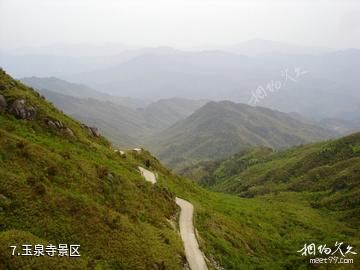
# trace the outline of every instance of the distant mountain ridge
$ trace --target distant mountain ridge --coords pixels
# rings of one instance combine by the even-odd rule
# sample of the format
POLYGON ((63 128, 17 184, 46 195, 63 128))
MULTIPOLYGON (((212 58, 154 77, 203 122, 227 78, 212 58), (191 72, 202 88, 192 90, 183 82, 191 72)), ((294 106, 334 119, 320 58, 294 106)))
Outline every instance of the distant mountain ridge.
POLYGON ((178 122, 169 128, 155 135, 147 144, 153 152, 157 154, 159 158, 174 168, 178 169, 188 163, 201 160, 213 160, 229 156, 243 149, 255 146, 264 146, 279 149, 314 141, 326 139, 338 134, 314 125, 306 124, 295 119, 284 113, 261 107, 252 107, 245 104, 238 104, 228 101, 221 102, 209 102, 184 120, 178 122))
POLYGON ((181 119, 186 117, 207 101, 196 101, 181 99, 175 99, 161 100, 151 104, 145 108, 139 109, 135 109, 107 101, 102 101, 95 99, 83 99, 60 94, 46 90, 38 91, 54 103, 58 107, 71 116, 89 125, 97 126, 113 143, 119 146, 127 148, 144 146, 144 139, 160 131, 165 129, 181 119))
POLYGON ((143 139, 170 126, 176 122, 185 118, 203 105, 209 101, 203 100, 192 100, 177 98, 159 100, 153 103, 147 104, 142 100, 127 98, 116 97, 101 93, 84 85, 71 83, 55 78, 32 78, 23 78, 21 81, 30 85, 36 89, 59 108, 71 116, 92 126, 96 126, 113 142, 118 146, 127 147, 136 147, 144 144, 143 139))
POLYGON ((88 84, 96 88, 118 95, 119 91, 135 97, 161 99, 175 96, 192 99, 230 100, 243 103, 249 102, 253 91, 260 87, 266 88, 269 83, 280 81, 282 86, 278 91, 268 92, 265 98, 261 98, 259 105, 286 112, 295 112, 317 120, 327 117, 334 117, 348 111, 353 111, 357 108, 360 98, 357 86, 360 82, 356 72, 360 67, 360 50, 352 49, 312 54, 299 54, 279 52, 250 57, 234 53, 216 50, 202 51, 191 51, 171 50, 163 48, 164 52, 150 50, 129 60, 110 67, 89 72, 83 72, 71 75, 68 79, 88 84), (304 72, 303 76, 297 76, 299 71, 304 72))
POLYGON ((301 46, 283 42, 279 42, 268 40, 261 39, 257 38, 259 39, 254 39, 243 42, 232 46, 228 46, 224 48, 224 50, 238 53, 249 56, 257 56, 267 54, 281 53, 292 54, 316 54, 333 51, 328 48, 317 47, 307 46, 301 46))
POLYGON ((255 146, 265 146, 273 148, 282 148, 317 140, 329 138, 341 133, 342 129, 335 131, 328 131, 334 126, 324 125, 330 129, 319 128, 315 122, 302 120, 298 115, 294 118, 284 113, 260 107, 252 107, 245 104, 236 104, 230 101, 212 102, 205 100, 191 100, 180 98, 163 99, 140 108, 134 109, 129 106, 118 103, 114 100, 103 100, 112 97, 82 85, 74 84, 54 78, 32 78, 23 80, 37 88, 50 90, 38 90, 46 97, 65 112, 91 126, 96 126, 117 145, 125 148, 143 146, 152 150, 163 160, 167 162, 173 167, 182 166, 187 163, 204 159, 215 159, 225 157, 247 148, 255 146), (96 99, 99 95, 102 100, 96 99), (59 94, 65 93, 70 95, 59 94))
POLYGON ((134 109, 108 101, 103 101, 91 98, 85 99, 73 97, 46 90, 39 90, 39 92, 56 105, 60 109, 72 117, 89 125, 98 127, 114 144, 124 147, 134 147, 142 144, 138 137, 149 133, 151 130, 147 127, 146 123, 140 114, 134 109))
POLYGON ((94 89, 82 84, 70 82, 60 79, 56 77, 28 77, 22 78, 19 80, 30 86, 39 90, 47 90, 61 94, 84 99, 90 98, 97 99, 101 101, 110 101, 114 103, 133 108, 136 108, 145 106, 150 102, 145 100, 126 97, 115 96, 100 92, 94 89))
MULTIPOLYGON (((121 152, 111 146, 110 142, 93 129, 65 115, 33 89, 13 79, 0 69, 0 225, 0 269, 135 269, 142 270, 187 269, 182 241, 176 225, 179 213, 174 200, 176 196, 192 202, 195 208, 194 217, 200 248, 208 259, 209 269, 298 269, 305 268, 308 259, 302 256, 289 256, 289 247, 302 248, 305 239, 311 239, 317 243, 333 243, 339 240, 358 247, 358 211, 351 209, 358 206, 357 193, 352 193, 355 181, 346 178, 334 183, 330 207, 327 200, 316 201, 317 198, 324 199, 322 191, 310 195, 306 192, 281 192, 249 199, 207 190, 165 168, 147 150, 121 152), (74 259, 67 256, 44 256, 28 258, 12 255, 9 245, 16 245, 19 252, 24 242, 31 246, 64 243, 80 245, 80 257, 74 259), (145 182, 139 171, 139 166, 156 173, 157 184, 145 182), (334 204, 334 198, 340 203, 334 204)), ((350 152, 359 153, 359 148, 353 139, 346 144, 326 145, 320 152, 320 158, 331 157, 324 160, 324 172, 328 172, 327 164, 350 152)), ((67 102, 89 101, 95 108, 96 103, 112 104, 94 99, 81 99, 51 92, 67 102)), ((339 170, 351 168, 346 164, 338 163, 339 176, 352 176, 339 170)), ((283 175, 284 171, 276 170, 271 176, 283 175)), ((305 183, 307 188, 317 187, 310 181, 305 183)), ((359 173, 354 159, 354 173, 359 173)), ((323 171, 316 171, 313 176, 322 175, 323 171)), ((309 164, 303 163, 305 171, 309 164)), ((181 107, 174 111, 181 112, 181 107)))
POLYGON ((143 114, 148 124, 149 122, 153 129, 162 130, 183 119, 191 114, 204 105, 209 101, 205 100, 192 100, 180 98, 170 98, 168 99, 162 99, 152 103, 147 106, 143 109, 143 114))
POLYGON ((14 54, 4 51, 0 51, 1 64, 9 70, 13 70, 17 76, 59 76, 64 79, 86 84, 96 89, 118 96, 127 96, 138 99, 155 100, 176 97, 192 99, 229 100, 245 103, 249 101, 253 91, 262 86, 266 88, 267 84, 279 80, 284 83, 278 92, 266 95, 258 105, 286 112, 296 112, 314 120, 320 120, 324 118, 336 118, 349 121, 349 113, 358 111, 358 105, 360 98, 357 86, 360 82, 357 72, 360 68, 360 49, 331 50, 322 48, 313 48, 257 39, 246 42, 232 49, 226 47, 222 50, 190 51, 180 50, 167 47, 145 48, 122 51, 115 55, 78 58, 64 55, 60 56, 52 54, 14 54), (294 70, 299 68, 307 72, 305 76, 284 84, 285 73, 294 78, 294 70), (249 49, 261 52, 247 55, 243 52, 249 49))

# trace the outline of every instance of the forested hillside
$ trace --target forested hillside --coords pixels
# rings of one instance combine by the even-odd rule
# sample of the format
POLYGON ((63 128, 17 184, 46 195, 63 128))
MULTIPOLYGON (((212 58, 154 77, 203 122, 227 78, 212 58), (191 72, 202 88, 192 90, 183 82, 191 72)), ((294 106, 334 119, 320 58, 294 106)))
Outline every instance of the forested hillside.
POLYGON ((336 211, 337 215, 351 224, 355 227, 360 224, 359 216, 360 180, 360 133, 355 133, 341 139, 296 147, 281 151, 274 151, 268 148, 257 148, 241 152, 229 158, 217 161, 203 162, 184 170, 183 174, 195 180, 205 186, 217 191, 221 191, 249 198, 284 192, 291 192, 305 196, 309 196, 313 208, 324 208, 336 211))
POLYGON ((74 269, 164 269, 181 269, 184 258, 182 243, 178 234, 168 221, 173 219, 177 212, 173 194, 159 186, 153 186, 142 179, 137 167, 145 162, 134 153, 128 152, 124 155, 114 152, 109 142, 94 129, 81 124, 63 114, 40 96, 37 92, 12 79, 1 69, 0 74, 0 220, 0 269, 74 269), (80 244, 81 258, 55 258, 11 256, 10 244, 20 246, 27 243, 80 244))
POLYGON ((304 123, 289 116, 288 114, 261 107, 253 107, 246 104, 238 104, 228 101, 223 101, 219 102, 209 102, 184 120, 178 122, 169 128, 157 134, 146 143, 156 155, 169 166, 178 170, 188 165, 199 161, 220 159, 236 153, 242 150, 257 146, 264 146, 279 149, 314 141, 322 140, 336 135, 336 133, 314 125, 304 123))

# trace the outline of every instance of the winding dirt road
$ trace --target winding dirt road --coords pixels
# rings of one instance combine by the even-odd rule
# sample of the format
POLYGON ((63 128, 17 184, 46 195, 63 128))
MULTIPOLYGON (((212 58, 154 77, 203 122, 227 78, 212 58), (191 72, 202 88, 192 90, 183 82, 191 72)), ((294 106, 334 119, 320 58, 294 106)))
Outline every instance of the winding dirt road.
POLYGON ((193 223, 193 213, 194 209, 192 204, 185 200, 176 197, 176 201, 177 205, 181 208, 180 219, 179 224, 180 222, 180 229, 181 237, 184 243, 185 253, 189 265, 192 270, 206 270, 208 269, 203 255, 199 247, 195 234, 193 223))
MULTIPOLYGON (((193 205, 189 202, 180 198, 176 197, 176 204, 181 208, 179 226, 180 224, 180 233, 184 244, 185 254, 191 270, 206 270, 208 269, 203 255, 200 249, 196 238, 195 233, 193 222, 193 215, 194 209, 193 205)), ((146 169, 139 166, 138 168, 142 176, 148 181, 154 184, 156 183, 156 177, 154 173, 146 169)))
POLYGON ((141 174, 145 179, 145 180, 154 184, 156 183, 156 177, 154 173, 146 169, 139 166, 138 169, 139 169, 141 174))

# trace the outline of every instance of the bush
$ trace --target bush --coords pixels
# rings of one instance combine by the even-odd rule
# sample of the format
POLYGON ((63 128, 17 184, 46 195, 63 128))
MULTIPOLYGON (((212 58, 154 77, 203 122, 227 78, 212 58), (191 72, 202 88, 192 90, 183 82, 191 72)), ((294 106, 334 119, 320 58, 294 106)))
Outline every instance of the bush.
POLYGON ((58 168, 54 166, 49 166, 51 167, 48 167, 46 171, 47 171, 48 176, 56 176, 58 173, 58 168))
POLYGON ((358 154, 360 153, 360 145, 358 145, 352 146, 351 144, 351 148, 353 153, 358 154))
POLYGON ((104 167, 98 167, 97 170, 97 174, 100 179, 103 179, 108 176, 109 172, 110 173, 108 168, 104 167))
POLYGON ((39 182, 38 182, 35 184, 33 189, 36 194, 42 196, 46 194, 46 188, 44 184, 39 182))

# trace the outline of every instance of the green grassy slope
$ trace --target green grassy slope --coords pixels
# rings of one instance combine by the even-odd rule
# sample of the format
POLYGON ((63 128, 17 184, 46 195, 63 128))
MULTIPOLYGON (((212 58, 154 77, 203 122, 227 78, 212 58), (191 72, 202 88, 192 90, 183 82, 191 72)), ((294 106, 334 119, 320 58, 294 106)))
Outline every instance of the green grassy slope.
POLYGON ((164 269, 181 269, 184 258, 182 244, 180 238, 169 222, 176 214, 176 206, 173 199, 174 195, 160 186, 154 186, 144 181, 137 170, 137 166, 144 163, 136 154, 127 153, 125 157, 116 154, 104 138, 90 136, 84 127, 77 122, 63 114, 31 89, 14 80, 0 70, 0 94, 6 98, 9 108, 16 99, 22 99, 37 109, 36 120, 23 120, 17 119, 7 111, 0 113, 0 269, 164 269), (17 256, 12 257, 10 245, 47 243, 58 244, 62 243, 80 244, 81 258, 40 258, 17 256), (49 119, 62 122, 65 127, 72 129, 73 135, 63 129, 52 128, 46 123, 49 119))
POLYGON ((160 178, 160 183, 168 188, 178 196, 187 199, 194 204, 196 213, 195 220, 200 245, 206 256, 212 263, 222 269, 357 269, 359 264, 357 255, 346 257, 354 259, 355 263, 350 265, 309 265, 309 257, 303 257, 297 252, 307 243, 326 244, 332 248, 337 240, 352 245, 357 252, 360 244, 358 226, 348 222, 346 212, 338 211, 324 207, 316 207, 312 205, 313 195, 309 193, 283 192, 250 198, 243 198, 205 190, 194 183, 182 178, 173 175, 167 176, 163 173, 160 178))
POLYGON ((94 99, 83 99, 61 94, 46 90, 40 90, 40 93, 62 110, 70 116, 85 123, 98 127, 108 139, 116 145, 126 148, 137 147, 143 143, 139 138, 152 132, 151 128, 147 126, 147 123, 137 111, 128 107, 111 102, 94 99))
POLYGON ((76 84, 55 78, 45 78, 29 77, 21 80, 22 82, 35 88, 58 108, 62 110, 68 115, 84 123, 98 127, 108 139, 116 145, 121 147, 128 148, 144 146, 144 138, 150 137, 152 134, 167 128, 176 122, 185 118, 203 105, 208 101, 202 100, 193 100, 178 98, 163 99, 149 104, 142 104, 131 98, 122 98, 101 93, 94 90, 83 85, 76 84))
POLYGON ((196 162, 206 160, 213 160, 227 157, 249 147, 258 146, 262 146, 276 148, 283 148, 323 139, 335 135, 324 129, 295 120, 288 115, 280 112, 260 107, 252 107, 245 104, 238 104, 227 101, 220 102, 209 102, 184 120, 177 123, 168 129, 156 135, 148 144, 151 150, 158 155, 160 159, 173 168, 180 169, 192 162, 196 162))
POLYGON ((239 153, 228 159, 214 162, 201 163, 184 171, 185 174, 196 179, 202 184, 214 190, 227 192, 245 197, 251 197, 290 191, 301 194, 306 193, 311 194, 311 202, 313 207, 323 207, 337 211, 344 215, 343 219, 356 226, 360 225, 359 215, 360 195, 360 133, 356 133, 337 140, 301 146, 278 152, 273 152, 269 149, 253 149, 239 153))
MULTIPOLYGON (((227 269, 311 269, 315 267, 308 264, 308 258, 301 257, 297 251, 309 242, 333 244, 339 240, 359 248, 358 229, 340 217, 336 211, 322 207, 315 208, 312 203, 312 193, 281 191, 251 198, 244 198, 209 191, 188 180, 174 174, 161 165, 159 161, 145 151, 140 154, 126 153, 125 157, 115 154, 104 137, 91 137, 79 123, 64 115, 30 89, 8 77, 4 72, 0 72, 0 95, 5 96, 10 106, 16 98, 23 98, 38 109, 36 120, 18 120, 7 112, 0 112, 0 269, 181 269, 184 258, 181 240, 170 224, 176 214, 176 207, 173 200, 175 195, 190 201, 195 205, 195 223, 201 248, 209 260, 210 269, 227 269), (19 245, 25 243, 59 243, 80 244, 82 257, 73 259, 43 257, 39 258, 11 257, 10 245, 19 245), (136 167, 145 164, 158 174, 158 184, 152 185, 142 180, 136 167), (74 136, 57 129, 50 128, 45 122, 49 119, 61 121, 74 132, 74 136)), ((358 263, 353 265, 319 266, 318 269, 356 269, 358 263)), ((271 154, 268 148, 254 154, 255 157, 271 154)))
POLYGON ((59 108, 72 117, 85 123, 98 127, 111 142, 118 146, 126 148, 144 146, 146 147, 144 139, 149 137, 153 134, 162 130, 172 125, 177 121, 185 118, 194 111, 206 102, 201 100, 197 101, 173 98, 173 99, 160 100, 140 109, 135 109, 109 101, 102 101, 97 99, 89 98, 88 99, 73 97, 47 90, 40 90, 38 91, 59 108))

